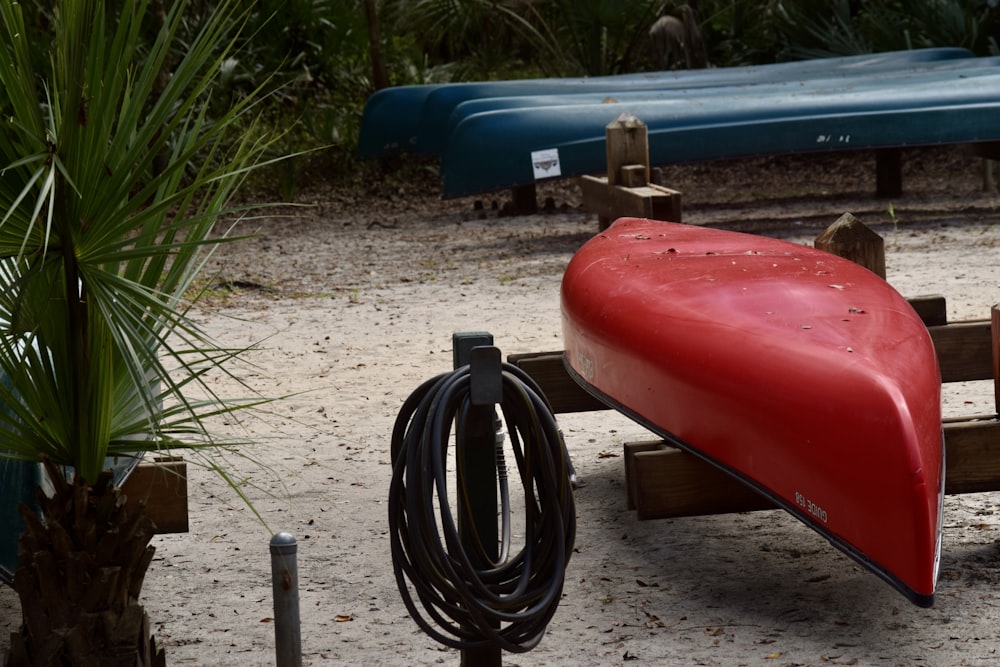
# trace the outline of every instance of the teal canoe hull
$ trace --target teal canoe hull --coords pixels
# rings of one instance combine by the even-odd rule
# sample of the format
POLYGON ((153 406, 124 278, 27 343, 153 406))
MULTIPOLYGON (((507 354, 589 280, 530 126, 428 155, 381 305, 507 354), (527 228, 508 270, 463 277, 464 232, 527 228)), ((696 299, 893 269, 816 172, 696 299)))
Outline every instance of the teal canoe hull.
POLYGON ((454 108, 442 130, 434 128, 437 144, 428 144, 435 155, 445 151, 448 138, 465 119, 478 114, 507 110, 562 106, 581 106, 612 103, 631 104, 639 102, 694 102, 708 98, 754 96, 820 94, 831 95, 879 90, 888 86, 899 87, 910 83, 926 85, 935 81, 948 82, 959 76, 963 78, 1000 72, 1000 57, 938 61, 918 69, 867 71, 864 76, 840 76, 835 73, 814 78, 799 80, 698 88, 670 89, 613 93, 590 93, 482 98, 463 102, 454 108))
POLYGON ((606 171, 605 127, 623 112, 633 114, 647 125, 651 165, 661 165, 771 155, 977 142, 1000 140, 1000 68, 996 59, 976 60, 975 67, 944 72, 909 73, 899 78, 881 76, 867 82, 860 76, 845 87, 767 88, 710 92, 644 101, 512 108, 473 114, 462 118, 451 130, 440 161, 445 197, 470 195, 528 184, 539 180, 536 156, 543 150, 547 160, 558 164, 546 174, 562 178, 606 171))
POLYGON ((367 100, 360 131, 358 153, 362 159, 382 157, 405 152, 438 155, 445 142, 448 120, 457 106, 467 101, 499 97, 519 97, 541 95, 595 94, 604 96, 632 92, 688 89, 759 84, 837 76, 852 77, 858 73, 912 69, 952 60, 970 60, 974 54, 965 49, 947 47, 753 66, 644 73, 598 77, 560 78, 417 85, 387 88, 376 92, 367 100))

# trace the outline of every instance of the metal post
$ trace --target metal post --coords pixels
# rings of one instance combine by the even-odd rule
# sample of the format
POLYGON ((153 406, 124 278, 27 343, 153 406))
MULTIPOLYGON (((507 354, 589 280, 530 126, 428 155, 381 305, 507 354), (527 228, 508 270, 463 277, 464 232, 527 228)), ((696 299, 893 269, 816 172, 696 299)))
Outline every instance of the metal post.
POLYGON ((302 663, 297 564, 297 547, 295 538, 287 532, 279 532, 272 537, 270 544, 274 606, 275 641, 276 649, 276 667, 301 667, 302 663))
MULTIPOLYGON (((459 498, 468 498, 468 505, 459 501, 459 529, 463 544, 473 564, 488 569, 499 558, 497 510, 496 430, 494 422, 494 404, 502 400, 498 394, 502 387, 498 349, 492 348, 493 338, 490 333, 471 332, 453 334, 454 364, 456 368, 471 364, 470 404, 465 419, 458 426, 458 485, 470 491, 466 494, 459 493, 459 498), (489 370, 495 367, 495 375, 489 370)), ((502 667, 502 656, 500 647, 488 647, 483 649, 462 651, 460 666, 465 667, 502 667)))

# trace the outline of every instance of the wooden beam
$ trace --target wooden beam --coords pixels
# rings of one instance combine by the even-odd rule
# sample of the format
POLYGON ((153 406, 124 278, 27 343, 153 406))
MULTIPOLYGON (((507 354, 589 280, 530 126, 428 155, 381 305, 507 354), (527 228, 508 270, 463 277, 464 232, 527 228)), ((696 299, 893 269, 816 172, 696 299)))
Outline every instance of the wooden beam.
POLYGON ((994 379, 992 352, 991 325, 989 319, 979 321, 956 322, 945 325, 928 327, 936 352, 943 382, 952 382, 994 379))
POLYGON ((947 421, 943 424, 946 453, 946 494, 959 494, 1000 490, 1000 421, 994 416, 990 418, 947 421))
MULTIPOLYGON (((660 441, 625 444, 626 490, 630 509, 635 509, 638 519, 656 519, 773 509, 775 505, 736 479, 696 456, 660 441)), ((943 427, 946 452, 946 495, 1000 490, 1000 421, 993 417, 979 420, 965 420, 945 423, 943 427)))
MULTIPOLYGON (((610 222, 621 217, 636 217, 677 222, 681 222, 681 192, 653 184, 632 188, 616 185, 610 185, 605 177, 595 176, 584 176, 579 179, 584 207, 598 215, 600 219, 610 222)), ((602 229, 608 227, 602 221, 602 229)))
POLYGON ((627 495, 640 520, 696 516, 744 511, 752 511, 775 508, 774 504, 731 476, 694 455, 661 442, 625 443, 625 466, 632 474, 627 476, 627 495))
POLYGON ((182 533, 189 531, 186 463, 178 457, 158 459, 151 463, 141 463, 128 475, 121 488, 126 497, 126 506, 135 509, 139 503, 144 503, 146 513, 154 522, 157 534, 182 533))
POLYGON ((508 356, 508 362, 522 369, 537 382, 549 401, 556 414, 593 411, 610 409, 606 405, 587 392, 570 377, 564 365, 562 351, 556 352, 530 353, 508 356))

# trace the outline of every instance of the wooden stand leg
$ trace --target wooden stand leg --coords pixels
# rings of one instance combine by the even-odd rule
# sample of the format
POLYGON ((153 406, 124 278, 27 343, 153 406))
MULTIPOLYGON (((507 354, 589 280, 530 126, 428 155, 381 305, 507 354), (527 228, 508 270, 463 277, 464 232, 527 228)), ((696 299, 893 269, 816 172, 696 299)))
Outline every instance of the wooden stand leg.
POLYGON ((537 202, 537 193, 535 184, 531 184, 514 187, 511 192, 512 200, 513 214, 518 215, 527 215, 536 213, 538 209, 537 202))
POLYGON ((995 399, 995 410, 1000 417, 1000 304, 992 306, 991 313, 991 328, 993 371, 993 375, 995 399))
POLYGON ((894 198, 902 195, 902 151, 898 147, 876 150, 876 195, 880 198, 894 198))
POLYGON ((845 213, 814 240, 814 247, 854 262, 863 266, 882 278, 886 278, 884 241, 881 236, 871 230, 850 213, 845 213))

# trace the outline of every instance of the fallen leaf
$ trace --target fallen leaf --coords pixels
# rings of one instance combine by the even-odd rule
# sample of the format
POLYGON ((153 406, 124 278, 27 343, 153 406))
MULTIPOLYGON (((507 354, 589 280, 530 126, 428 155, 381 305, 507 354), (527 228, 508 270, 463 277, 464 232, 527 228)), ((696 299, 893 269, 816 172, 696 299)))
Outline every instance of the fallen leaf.
POLYGON ((260 620, 261 623, 269 623, 273 622, 274 619, 270 617, 265 617, 260 620))
POLYGON ((353 616, 346 614, 339 614, 334 617, 334 621, 338 623, 353 621, 353 616))
POLYGON ((765 656, 763 657, 766 659, 775 659, 780 658, 782 654, 780 653, 772 653, 765 656))

